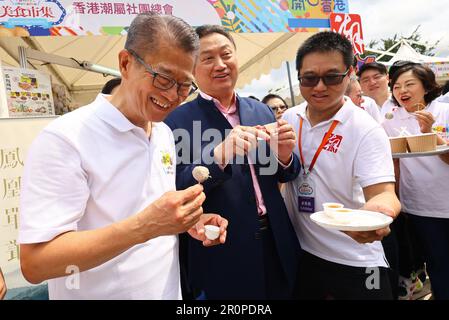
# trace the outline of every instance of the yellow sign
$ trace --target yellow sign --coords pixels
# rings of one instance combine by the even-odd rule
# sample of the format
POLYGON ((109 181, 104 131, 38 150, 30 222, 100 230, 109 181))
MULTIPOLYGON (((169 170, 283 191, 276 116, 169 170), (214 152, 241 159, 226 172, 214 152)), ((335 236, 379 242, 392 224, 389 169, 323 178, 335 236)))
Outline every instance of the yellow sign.
POLYGON ((49 117, 45 118, 26 118, 20 119, 16 118, 4 119, 0 119, 0 266, 4 274, 8 289, 11 289, 30 285, 23 277, 20 271, 19 252, 19 247, 16 240, 18 234, 19 220, 19 202, 21 182, 23 169, 29 147, 38 134, 54 117, 49 117))

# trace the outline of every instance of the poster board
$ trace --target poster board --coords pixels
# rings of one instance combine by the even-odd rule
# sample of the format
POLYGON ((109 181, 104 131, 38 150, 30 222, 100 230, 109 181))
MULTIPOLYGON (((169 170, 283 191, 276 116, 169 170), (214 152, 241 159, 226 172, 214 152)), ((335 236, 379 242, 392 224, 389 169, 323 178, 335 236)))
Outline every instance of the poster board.
POLYGON ((57 117, 41 117, 39 118, 18 118, 0 119, 0 266, 3 272, 7 284, 8 290, 21 287, 32 286, 23 277, 20 270, 19 253, 19 246, 16 241, 18 233, 19 219, 19 202, 22 173, 28 150, 32 142, 42 129, 51 121, 57 117))
POLYGON ((52 91, 51 80, 49 75, 43 72, 32 69, 17 68, 5 66, 1 68, 2 78, 4 89, 4 97, 1 106, 0 116, 12 118, 25 117, 43 117, 55 115, 52 91))
POLYGON ((449 61, 445 62, 428 62, 427 64, 432 70, 435 74, 437 78, 449 77, 449 61))

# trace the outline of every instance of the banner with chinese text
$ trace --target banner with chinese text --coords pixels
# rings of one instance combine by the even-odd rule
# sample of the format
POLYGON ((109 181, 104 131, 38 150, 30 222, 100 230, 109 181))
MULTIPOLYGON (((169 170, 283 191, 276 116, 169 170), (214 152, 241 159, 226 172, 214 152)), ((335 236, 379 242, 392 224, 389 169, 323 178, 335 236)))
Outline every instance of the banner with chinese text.
POLYGON ((50 76, 45 73, 32 69, 27 69, 8 67, 3 67, 1 70, 4 82, 4 89, 5 91, 4 100, 0 108, 7 110, 0 110, 0 115, 11 118, 18 117, 38 117, 55 115, 50 76))
POLYGON ((45 118, 0 119, 0 265, 6 280, 8 289, 11 289, 30 285, 23 277, 20 270, 19 257, 19 247, 16 240, 18 234, 19 216, 19 201, 22 172, 28 149, 32 142, 38 134, 54 117, 49 117, 45 118))
POLYGON ((160 14, 168 14, 180 17, 193 26, 208 24, 220 24, 230 31, 235 32, 287 32, 308 31, 309 29, 330 28, 329 17, 331 13, 349 13, 348 0, 187 0, 162 0, 156 1, 140 0, 0 0, 0 36, 29 36, 98 35, 109 35, 126 34, 126 29, 137 14, 151 11, 160 14))
POLYGON ((426 63, 432 70, 435 73, 436 77, 440 77, 441 78, 445 77, 449 77, 449 62, 434 62, 430 63, 426 63))
POLYGON ((361 19, 360 15, 356 14, 352 14, 332 13, 330 17, 331 29, 333 31, 344 35, 347 39, 351 41, 355 55, 360 55, 364 53, 364 47, 362 27, 361 19))

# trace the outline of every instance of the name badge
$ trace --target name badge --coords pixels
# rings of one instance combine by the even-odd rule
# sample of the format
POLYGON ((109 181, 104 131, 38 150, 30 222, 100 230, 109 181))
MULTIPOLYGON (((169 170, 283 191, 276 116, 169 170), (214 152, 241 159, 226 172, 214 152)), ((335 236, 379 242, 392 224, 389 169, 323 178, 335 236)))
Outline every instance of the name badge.
POLYGON ((314 184, 309 175, 304 175, 304 174, 299 177, 298 196, 298 207, 300 212, 313 213, 315 212, 315 188, 314 184))

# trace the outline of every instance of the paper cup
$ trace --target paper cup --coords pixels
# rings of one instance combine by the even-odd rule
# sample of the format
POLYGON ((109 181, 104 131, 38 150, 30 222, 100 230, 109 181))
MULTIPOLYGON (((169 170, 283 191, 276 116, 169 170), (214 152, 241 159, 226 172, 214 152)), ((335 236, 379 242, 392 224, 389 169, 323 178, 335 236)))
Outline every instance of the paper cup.
POLYGON ((219 227, 212 225, 205 225, 205 233, 206 237, 210 240, 214 240, 218 238, 220 234, 220 230, 219 227))
POLYGON ((424 134, 409 136, 406 137, 407 141, 409 147, 411 152, 421 152, 434 151, 436 150, 437 142, 437 137, 436 133, 424 133, 424 134))
POLYGON ((407 138, 405 137, 395 137, 393 138, 389 138, 390 142, 391 150, 392 153, 405 153, 407 150, 407 138))

